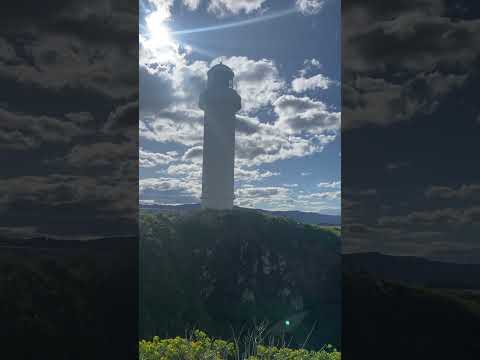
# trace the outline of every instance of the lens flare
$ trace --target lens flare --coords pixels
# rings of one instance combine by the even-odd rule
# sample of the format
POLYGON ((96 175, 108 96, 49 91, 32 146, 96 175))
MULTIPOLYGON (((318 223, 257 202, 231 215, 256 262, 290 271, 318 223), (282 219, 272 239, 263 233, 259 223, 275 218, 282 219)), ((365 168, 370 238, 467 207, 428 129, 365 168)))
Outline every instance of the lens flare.
POLYGON ((212 26, 203 27, 194 29, 190 29, 175 31, 172 32, 173 35, 182 35, 196 33, 204 32, 221 30, 230 28, 241 27, 246 25, 258 23, 274 19, 292 14, 299 11, 295 8, 291 8, 284 10, 280 11, 266 15, 252 18, 244 20, 233 22, 212 26))

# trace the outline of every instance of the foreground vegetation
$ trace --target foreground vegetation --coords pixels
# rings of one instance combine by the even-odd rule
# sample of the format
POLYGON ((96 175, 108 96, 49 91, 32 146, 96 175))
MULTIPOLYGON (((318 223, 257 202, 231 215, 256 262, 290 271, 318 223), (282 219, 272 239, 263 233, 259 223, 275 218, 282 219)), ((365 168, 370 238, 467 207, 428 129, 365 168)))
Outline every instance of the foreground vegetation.
POLYGON ((240 342, 236 339, 233 343, 222 340, 209 338, 205 333, 197 330, 188 338, 183 338, 179 337, 167 339, 161 339, 155 336, 151 341, 143 340, 139 342, 139 350, 140 360, 254 360, 340 360, 341 354, 332 347, 327 346, 318 351, 311 351, 303 349, 290 349, 285 347, 269 346, 259 343, 257 337, 250 337, 245 341, 240 342))

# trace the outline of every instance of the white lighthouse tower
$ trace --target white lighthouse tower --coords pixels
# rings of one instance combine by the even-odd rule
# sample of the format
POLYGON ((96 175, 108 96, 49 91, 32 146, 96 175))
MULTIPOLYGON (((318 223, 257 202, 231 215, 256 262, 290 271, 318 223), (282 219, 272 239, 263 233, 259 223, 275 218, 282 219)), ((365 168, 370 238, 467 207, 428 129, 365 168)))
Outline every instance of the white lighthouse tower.
POLYGON ((241 107, 241 98, 233 88, 234 72, 227 66, 221 63, 212 67, 207 73, 208 78, 206 90, 200 95, 199 106, 204 112, 203 168, 202 177, 202 208, 211 209, 229 209, 233 208, 234 192, 234 167, 235 135, 235 114, 241 107))

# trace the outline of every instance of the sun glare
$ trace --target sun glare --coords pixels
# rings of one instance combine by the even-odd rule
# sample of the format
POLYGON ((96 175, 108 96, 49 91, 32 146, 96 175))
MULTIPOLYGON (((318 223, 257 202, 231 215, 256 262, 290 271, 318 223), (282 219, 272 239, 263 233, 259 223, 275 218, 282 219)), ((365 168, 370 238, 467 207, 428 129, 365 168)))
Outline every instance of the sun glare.
POLYGON ((146 16, 145 20, 146 25, 140 36, 140 42, 146 54, 140 56, 143 59, 150 59, 147 61, 153 61, 157 63, 164 64, 170 63, 179 57, 178 48, 178 44, 172 36, 171 32, 166 22, 169 16, 164 11, 154 11, 146 16))
POLYGON ((157 11, 152 13, 146 17, 146 22, 149 33, 148 36, 150 41, 152 45, 158 48, 165 47, 173 44, 173 41, 171 37, 170 32, 168 28, 165 24, 165 16, 161 12, 157 11))

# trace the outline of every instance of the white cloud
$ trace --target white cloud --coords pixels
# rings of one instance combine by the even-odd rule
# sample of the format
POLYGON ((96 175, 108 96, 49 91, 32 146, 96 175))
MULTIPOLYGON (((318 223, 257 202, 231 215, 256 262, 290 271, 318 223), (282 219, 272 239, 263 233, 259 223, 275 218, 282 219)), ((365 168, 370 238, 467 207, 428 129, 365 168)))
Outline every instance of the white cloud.
POLYGON ((145 178, 139 180, 139 188, 140 196, 147 196, 142 200, 154 200, 147 198, 153 195, 163 203, 168 203, 170 199, 178 199, 183 197, 192 199, 199 200, 201 192, 201 185, 194 181, 168 177, 156 177, 154 178, 145 178))
MULTIPOLYGON (((309 155, 322 150, 324 146, 335 138, 335 134, 325 132, 338 129, 339 123, 339 113, 329 111, 323 103, 306 97, 282 96, 282 92, 286 89, 285 84, 279 75, 278 70, 273 62, 266 59, 254 60, 243 57, 222 58, 224 63, 232 67, 236 74, 237 88, 242 98, 244 112, 237 115, 236 153, 238 164, 242 167, 274 162, 280 160, 309 155), (262 123, 256 118, 244 114, 248 112, 255 112, 263 108, 269 109, 274 104, 279 119, 274 124, 262 123)), ((190 146, 201 146, 203 138, 203 112, 196 107, 196 102, 201 91, 205 85, 205 76, 208 66, 205 62, 198 61, 190 64, 180 64, 169 70, 164 70, 164 76, 152 75, 161 78, 163 83, 170 84, 174 99, 171 104, 157 110, 156 114, 143 117, 140 122, 140 137, 164 143, 169 142, 190 146), (166 83, 165 78, 171 79, 166 83)), ((212 64, 221 60, 216 58, 212 64)), ((147 96, 156 92, 147 92, 147 96)), ((158 88, 152 85, 151 90, 158 88)))
POLYGON ((323 102, 314 100, 308 97, 299 97, 292 95, 283 95, 274 102, 274 109, 278 116, 278 126, 283 129, 288 133, 295 134, 309 133, 318 135, 324 133, 329 130, 337 131, 340 126, 340 112, 329 111, 327 107, 323 102))
POLYGON ((145 168, 155 167, 155 166, 168 164, 176 160, 178 156, 178 153, 174 151, 170 151, 166 153, 150 152, 141 148, 140 147, 139 154, 139 163, 140 167, 147 167, 145 168))
POLYGON ((285 89, 285 82, 280 76, 279 72, 275 63, 269 59, 265 59, 255 60, 240 56, 236 56, 228 58, 222 57, 212 61, 212 65, 221 61, 228 66, 231 67, 235 74, 236 91, 237 90, 242 99, 242 107, 241 111, 245 113, 254 113, 263 108, 272 104, 285 89))
POLYGON ((183 0, 184 5, 190 10, 195 10, 199 7, 201 0, 183 0))
POLYGON ((200 181, 202 173, 202 168, 201 164, 195 163, 183 163, 171 165, 167 168, 166 173, 171 176, 184 178, 194 180, 200 181))
POLYGON ((320 182, 317 186, 321 188, 339 188, 341 185, 341 181, 333 181, 331 182, 320 182))
POLYGON ((276 161, 309 155, 322 150, 323 145, 300 136, 296 136, 287 132, 275 122, 274 124, 262 123, 255 119, 251 124, 255 126, 255 132, 249 133, 238 133, 236 136, 236 158, 238 163, 243 166, 250 166, 259 165, 263 163, 271 163, 276 161))
MULTIPOLYGON (((244 185, 237 192, 238 197, 236 203, 245 206, 259 206, 283 209, 303 209, 314 211, 335 207, 328 196, 309 199, 300 199, 294 191, 295 186, 271 187, 252 186, 251 182, 261 182, 280 174, 259 168, 261 164, 310 155, 323 150, 324 146, 335 139, 339 127, 340 113, 331 110, 323 103, 307 96, 299 97, 284 94, 291 90, 280 74, 278 67, 271 59, 252 59, 240 56, 217 58, 210 62, 190 60, 189 49, 182 48, 168 37, 156 42, 146 37, 140 41, 140 142, 145 139, 165 144, 176 144, 185 148, 183 155, 168 153, 164 154, 150 153, 143 149, 140 155, 142 166, 168 165, 157 170, 158 177, 140 180, 140 199, 167 203, 198 202, 201 191, 201 177, 203 126, 203 111, 197 108, 198 98, 206 85, 206 75, 208 68, 221 60, 235 72, 235 86, 242 99, 242 109, 237 116, 236 135, 235 179, 244 185), (272 122, 261 121, 256 115, 263 111, 277 116, 272 122)), ((261 10, 263 1, 238 1, 214 0, 209 3, 209 11, 221 16, 229 14, 250 13, 261 10)), ((317 59, 306 60, 294 87, 298 90, 323 87, 319 77, 311 76, 308 72, 321 66, 317 59)), ((155 1, 157 11, 164 10, 164 15, 156 15, 161 26, 155 30, 162 34, 162 26, 168 26, 173 1, 155 1)), ((200 1, 184 1, 185 6, 192 10, 198 8, 200 1)))
POLYGON ((231 14, 238 14, 242 12, 248 14, 252 12, 257 11, 261 9, 263 4, 267 0, 209 0, 208 11, 218 16, 222 17, 231 14))
POLYGON ((328 192, 312 193, 308 194, 300 195, 297 197, 301 200, 330 200, 339 199, 341 195, 341 191, 332 191, 328 192))
POLYGON ((165 111, 156 116, 145 117, 140 121, 139 130, 140 137, 150 140, 162 143, 175 143, 192 146, 201 144, 203 139, 203 112, 198 109, 181 109, 171 108, 171 111, 165 111))
POLYGON ((339 213, 340 209, 339 199, 340 197, 340 192, 336 191, 321 193, 309 193, 301 192, 296 186, 263 186, 257 187, 249 185, 241 187, 236 190, 235 204, 244 207, 259 208, 275 210, 295 210, 332 213, 339 213))
POLYGON ((202 162, 203 156, 203 146, 195 146, 190 148, 183 154, 182 158, 184 161, 201 162, 202 162))
POLYGON ((260 204, 267 202, 271 204, 275 203, 279 203, 289 201, 289 189, 282 187, 275 187, 243 187, 236 190, 235 195, 235 203, 240 206, 245 207, 259 207, 260 204))
POLYGON ((319 13, 323 7, 325 3, 325 0, 296 0, 296 6, 302 14, 306 15, 310 15, 319 13))
POLYGON ((257 169, 249 170, 237 167, 235 169, 235 180, 240 181, 245 181, 249 182, 262 180, 273 176, 279 176, 279 172, 263 171, 257 169))
POLYGON ((324 90, 328 89, 332 85, 336 83, 330 79, 322 74, 318 74, 311 77, 305 77, 301 76, 296 78, 292 80, 292 88, 294 92, 301 93, 310 90, 318 89, 322 89, 324 90))

